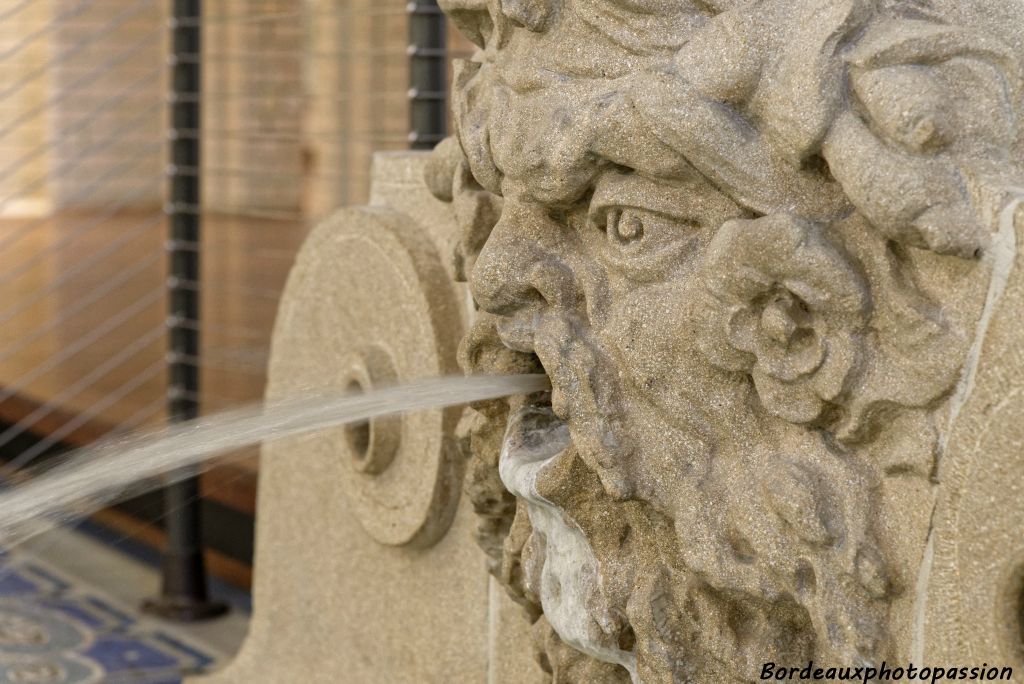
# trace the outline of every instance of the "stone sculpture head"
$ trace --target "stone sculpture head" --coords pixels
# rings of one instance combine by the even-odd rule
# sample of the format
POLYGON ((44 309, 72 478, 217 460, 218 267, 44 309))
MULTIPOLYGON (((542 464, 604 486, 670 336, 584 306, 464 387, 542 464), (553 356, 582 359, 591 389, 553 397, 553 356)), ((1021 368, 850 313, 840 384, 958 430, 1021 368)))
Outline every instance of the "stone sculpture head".
POLYGON ((937 3, 858 0, 448 0, 441 5, 480 52, 458 67, 453 93, 457 138, 442 145, 431 183, 438 195, 451 200, 464 229, 457 260, 481 312, 461 351, 471 373, 543 369, 552 379, 552 395, 481 405, 473 430, 472 492, 483 519, 480 537, 497 573, 535 618, 545 664, 558 681, 756 681, 763 662, 873 664, 893 651, 889 624, 913 579, 879 512, 914 505, 913 482, 926 483, 941 451, 942 424, 966 368, 996 238, 994 215, 1021 174, 1022 140, 1016 128, 1022 81, 1016 56, 979 17, 943 10, 937 3))

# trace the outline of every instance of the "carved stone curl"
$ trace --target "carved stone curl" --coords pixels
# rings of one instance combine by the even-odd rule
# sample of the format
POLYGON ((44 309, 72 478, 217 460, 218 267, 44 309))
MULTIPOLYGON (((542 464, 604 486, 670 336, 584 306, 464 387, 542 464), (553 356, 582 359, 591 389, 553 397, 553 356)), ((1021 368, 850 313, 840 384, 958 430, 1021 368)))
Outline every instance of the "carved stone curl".
POLYGON ((468 372, 511 372, 543 368, 552 380, 552 394, 481 405, 472 426, 474 497, 485 517, 479 535, 494 571, 535 622, 541 661, 557 682, 756 682, 762 663, 872 665, 920 654, 933 509, 941 497, 940 464, 973 381, 984 329, 1007 258, 1005 208, 1024 183, 1020 54, 1024 5, 1018 0, 961 3, 863 0, 697 0, 667 3, 659 0, 441 0, 445 10, 480 51, 457 67, 453 101, 458 136, 439 147, 429 182, 436 195, 454 203, 463 231, 456 259, 482 312, 462 343, 461 362, 468 372))

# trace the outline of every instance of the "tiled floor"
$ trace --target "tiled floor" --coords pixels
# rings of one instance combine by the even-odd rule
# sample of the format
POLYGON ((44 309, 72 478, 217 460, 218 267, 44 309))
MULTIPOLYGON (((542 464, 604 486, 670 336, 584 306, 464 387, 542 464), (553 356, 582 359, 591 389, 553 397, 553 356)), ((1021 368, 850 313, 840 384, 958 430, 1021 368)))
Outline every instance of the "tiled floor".
MULTIPOLYGON (((166 394, 166 222, 160 206, 147 209, 76 208, 63 210, 50 217, 0 218, 0 422, 0 449, 6 445, 5 459, 25 456, 9 442, 29 433, 45 441, 81 447, 114 428, 135 429, 164 423, 166 394)), ((206 213, 203 217, 200 319, 189 324, 200 332, 200 405, 209 413, 262 399, 266 357, 279 296, 295 254, 306 233, 305 222, 206 213)), ((243 515, 254 514, 257 449, 248 447, 200 476, 204 496, 243 515)), ((241 582, 247 569, 216 558, 210 569, 241 582)), ((104 523, 115 526, 120 522, 108 515, 104 523)))
POLYGON ((143 615, 137 609, 143 599, 155 595, 160 581, 155 570, 78 533, 62 529, 49 532, 12 551, 0 554, 0 683, 29 682, 52 684, 91 684, 108 683, 167 684, 179 682, 183 676, 215 669, 229 661, 245 637, 247 614, 236 609, 223 618, 193 625, 171 623, 143 615))

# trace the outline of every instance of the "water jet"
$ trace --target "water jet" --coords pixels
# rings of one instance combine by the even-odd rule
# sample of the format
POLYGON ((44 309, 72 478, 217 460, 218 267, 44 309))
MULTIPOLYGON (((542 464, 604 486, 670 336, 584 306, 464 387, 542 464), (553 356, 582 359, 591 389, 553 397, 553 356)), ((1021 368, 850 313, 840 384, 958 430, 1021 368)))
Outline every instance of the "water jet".
MULTIPOLYGON (((1024 227, 1024 33, 1022 0, 883 2, 848 0, 665 3, 441 0, 442 7, 479 52, 455 68, 452 135, 430 153, 379 154, 369 204, 340 210, 310 233, 289 277, 272 340, 268 402, 346 391, 373 402, 379 388, 454 375, 517 377, 518 388, 481 390, 471 408, 435 402, 400 417, 362 412, 350 424, 271 442, 262 451, 253 627, 242 653, 209 684, 310 681, 656 684, 758 681, 769 662, 781 667, 1024 666, 1019 622, 1024 476, 1021 231, 1024 227)), ((11 524, 59 502, 42 478, 38 487, 10 495, 11 524)), ((330 404, 289 404, 305 428, 330 404)), ((203 453, 217 445, 198 432, 181 438, 203 453)), ((269 415, 242 415, 254 436, 269 415)), ((59 489, 72 499, 76 480, 69 476, 59 489)))

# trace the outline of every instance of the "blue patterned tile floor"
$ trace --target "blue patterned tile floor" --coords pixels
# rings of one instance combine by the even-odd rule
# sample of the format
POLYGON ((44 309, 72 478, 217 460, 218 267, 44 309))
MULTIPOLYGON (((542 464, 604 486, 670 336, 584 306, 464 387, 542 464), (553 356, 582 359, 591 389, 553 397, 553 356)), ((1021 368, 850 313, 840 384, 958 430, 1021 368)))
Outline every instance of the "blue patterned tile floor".
POLYGON ((101 590, 71 576, 27 551, 20 550, 12 553, 0 551, 0 684, 95 684, 177 684, 184 676, 205 671, 223 660, 223 656, 172 626, 141 615, 101 590))

